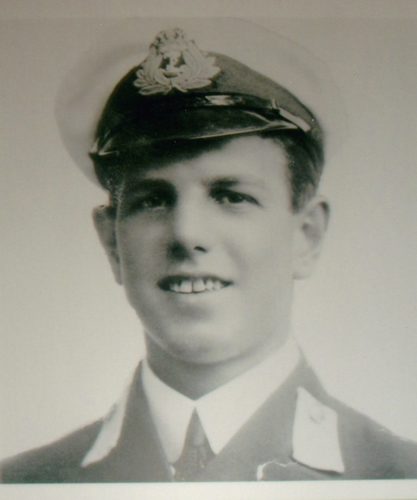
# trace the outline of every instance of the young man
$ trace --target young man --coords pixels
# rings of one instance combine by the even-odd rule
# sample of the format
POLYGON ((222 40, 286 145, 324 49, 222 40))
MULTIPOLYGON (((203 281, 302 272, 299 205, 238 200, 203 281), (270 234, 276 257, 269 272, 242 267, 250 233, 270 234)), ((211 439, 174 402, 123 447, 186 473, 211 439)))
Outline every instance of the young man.
POLYGON ((219 481, 417 478, 417 446, 402 440, 328 396, 305 361, 289 331, 294 280, 308 277, 318 256, 328 220, 328 204, 317 192, 324 156, 324 133, 317 117, 287 89, 229 56, 203 53, 183 31, 176 29, 158 33, 146 58, 118 83, 102 111, 90 155, 98 181, 110 192, 110 205, 94 210, 94 222, 118 283, 124 287, 128 299, 144 326, 147 358, 141 363, 128 391, 105 418, 51 445, 13 459, 3 465, 3 482, 219 481))

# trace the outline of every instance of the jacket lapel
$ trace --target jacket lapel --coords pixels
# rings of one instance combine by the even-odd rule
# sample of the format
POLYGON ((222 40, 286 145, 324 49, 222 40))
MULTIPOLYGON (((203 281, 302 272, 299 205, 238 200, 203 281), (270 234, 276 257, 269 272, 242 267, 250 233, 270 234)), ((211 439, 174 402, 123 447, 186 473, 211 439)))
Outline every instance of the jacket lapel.
POLYGON ((154 425, 151 419, 150 413, 142 385, 139 367, 131 388, 121 432, 115 447, 102 459, 85 467, 85 480, 93 482, 149 482, 172 481, 169 465, 166 460, 154 425))
MULTIPOLYGON (((294 428, 295 417, 300 408, 300 398, 298 388, 303 388, 323 400, 325 394, 318 381, 303 361, 285 383, 269 399, 235 436, 196 480, 201 481, 215 480, 220 481, 286 480, 329 479, 340 475, 331 468, 310 466, 304 459, 303 450, 299 453, 298 460, 294 456, 294 443, 300 430, 294 428)), ((316 449, 318 457, 321 453, 321 449, 316 449)))

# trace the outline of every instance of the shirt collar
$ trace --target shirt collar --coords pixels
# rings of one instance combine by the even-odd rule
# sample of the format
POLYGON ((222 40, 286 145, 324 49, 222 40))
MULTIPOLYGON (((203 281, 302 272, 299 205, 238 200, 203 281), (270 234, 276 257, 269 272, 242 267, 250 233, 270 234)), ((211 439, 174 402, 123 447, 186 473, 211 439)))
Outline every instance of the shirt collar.
POLYGON ((259 364, 224 385, 196 400, 192 400, 174 390, 159 379, 151 369, 146 360, 143 365, 143 386, 162 445, 169 462, 174 463, 180 456, 185 438, 186 432, 194 407, 198 413, 212 450, 215 454, 219 453, 234 435, 268 398, 285 380, 295 368, 300 356, 298 348, 292 336, 281 349, 275 351, 259 364))

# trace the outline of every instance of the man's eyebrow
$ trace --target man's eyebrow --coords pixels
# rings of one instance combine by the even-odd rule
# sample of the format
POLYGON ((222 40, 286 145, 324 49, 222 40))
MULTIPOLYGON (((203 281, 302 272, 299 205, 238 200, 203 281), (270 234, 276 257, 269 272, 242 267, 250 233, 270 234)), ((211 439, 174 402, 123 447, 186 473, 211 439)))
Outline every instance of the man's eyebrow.
POLYGON ((266 188, 266 184, 264 180, 260 178, 249 176, 241 176, 237 177, 231 176, 223 176, 209 179, 207 182, 211 187, 218 188, 229 188, 239 186, 251 186, 261 188, 266 188))
MULTIPOLYGON (((253 187, 261 189, 265 189, 268 188, 264 179, 253 176, 217 176, 208 178, 203 181, 204 184, 211 189, 226 189, 236 187, 253 187)), ((168 189, 173 187, 171 181, 155 177, 155 178, 145 178, 132 179, 125 183, 123 190, 125 194, 131 194, 158 189, 168 189)))
POLYGON ((148 178, 143 178, 141 179, 136 179, 130 180, 125 183, 124 192, 130 194, 139 191, 147 191, 156 189, 161 188, 168 188, 171 184, 170 182, 163 179, 155 178, 146 179, 148 178))

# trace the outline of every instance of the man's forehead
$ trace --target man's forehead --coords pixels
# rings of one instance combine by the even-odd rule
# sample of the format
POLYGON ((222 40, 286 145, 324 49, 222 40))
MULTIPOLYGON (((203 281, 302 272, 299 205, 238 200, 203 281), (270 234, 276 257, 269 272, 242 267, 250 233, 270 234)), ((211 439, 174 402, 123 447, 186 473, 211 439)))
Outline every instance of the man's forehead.
POLYGON ((225 185, 245 184, 263 187, 269 184, 272 178, 279 178, 279 172, 285 171, 288 161, 283 147, 274 141, 256 136, 234 138, 214 149, 203 149, 191 156, 186 156, 174 153, 163 158, 154 157, 142 162, 130 165, 127 172, 125 185, 139 184, 152 179, 174 182, 182 179, 191 181, 196 180, 205 184, 221 183, 225 185))
POLYGON ((154 161, 146 166, 140 165, 136 167, 132 166, 127 173, 123 187, 124 194, 129 195, 139 191, 167 188, 180 189, 186 186, 197 186, 204 189, 249 189, 260 194, 271 192, 275 196, 277 192, 283 185, 288 192, 287 173, 287 159, 283 150, 279 145, 269 140, 265 140, 258 137, 234 139, 221 148, 213 151, 204 152, 192 158, 173 159, 162 164, 154 161))

